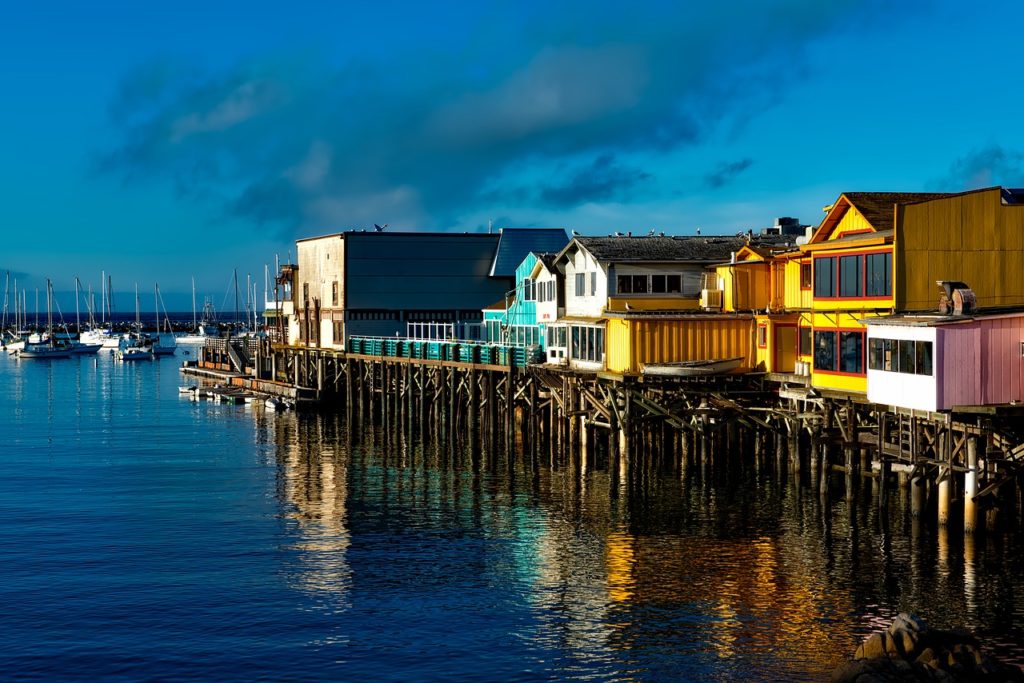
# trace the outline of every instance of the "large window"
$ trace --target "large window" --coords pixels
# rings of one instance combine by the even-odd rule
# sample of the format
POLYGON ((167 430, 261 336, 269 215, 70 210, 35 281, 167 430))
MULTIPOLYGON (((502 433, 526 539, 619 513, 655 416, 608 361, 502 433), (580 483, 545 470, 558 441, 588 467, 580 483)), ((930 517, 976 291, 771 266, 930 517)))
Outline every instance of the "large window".
POLYGON ((844 372, 858 374, 864 374, 863 353, 864 333, 860 331, 845 331, 840 333, 839 339, 840 349, 840 358, 839 371, 844 372))
POLYGON ((863 283, 861 275, 861 269, 862 257, 858 255, 840 257, 839 267, 840 275, 840 297, 858 297, 863 296, 863 283))
POLYGON ((604 347, 603 328, 588 326, 571 326, 571 337, 572 341, 571 356, 577 360, 600 362, 604 361, 604 347))
POLYGON ((835 280, 836 272, 835 257, 822 257, 813 259, 814 267, 814 296, 827 298, 834 297, 836 293, 836 285, 835 280))
POLYGON ((585 288, 586 284, 585 273, 577 273, 575 276, 575 287, 574 292, 577 297, 585 296, 586 292, 585 288))
POLYGON ((933 376, 933 345, 931 341, 900 340, 873 338, 869 342, 869 369, 908 374, 933 376))
POLYGON ((884 253, 870 254, 866 255, 866 276, 867 296, 892 296, 892 255, 889 251, 884 253))
POLYGON ((531 279, 527 278, 522 281, 523 299, 525 301, 536 301, 536 295, 535 282, 531 279))
POLYGON ((835 371, 837 366, 836 349, 836 333, 832 331, 816 331, 814 334, 814 366, 815 370, 835 371))
POLYGON ((618 275, 616 279, 616 289, 618 294, 627 294, 632 293, 632 278, 628 275, 618 275))
POLYGON ((595 296, 597 292, 597 272, 590 272, 590 292, 591 296, 595 296))
POLYGON ((616 290, 618 294, 678 294, 682 292, 682 274, 654 274, 652 275, 617 275, 616 280, 616 290))

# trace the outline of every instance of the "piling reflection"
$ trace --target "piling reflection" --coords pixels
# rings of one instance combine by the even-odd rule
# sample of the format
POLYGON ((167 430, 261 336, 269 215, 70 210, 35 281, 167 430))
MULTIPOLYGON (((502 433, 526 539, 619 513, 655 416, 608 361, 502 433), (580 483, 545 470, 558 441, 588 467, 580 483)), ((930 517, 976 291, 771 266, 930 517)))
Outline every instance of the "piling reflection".
POLYGON ((1021 609, 1013 599, 1022 589, 1016 537, 970 539, 910 514, 911 497, 904 488, 880 505, 881 490, 868 481, 852 483, 858 494, 851 496, 841 473, 831 486, 821 486, 822 468, 788 471, 781 460, 732 454, 691 462, 677 457, 644 463, 639 453, 629 469, 598 447, 591 458, 567 458, 489 447, 459 447, 448 434, 425 437, 406 422, 387 430, 369 423, 350 427, 336 416, 303 414, 259 416, 260 428, 272 434, 280 474, 279 493, 285 517, 295 523, 293 550, 300 562, 294 585, 302 590, 333 595, 343 606, 362 569, 347 560, 353 539, 383 535, 393 541, 395 582, 414 579, 437 590, 482 582, 527 611, 517 634, 538 649, 563 653, 565 670, 618 678, 699 677, 712 672, 729 677, 820 678, 899 611, 915 611, 936 626, 973 628, 1001 657, 1022 662, 1021 609), (428 540, 473 538, 475 555, 447 557, 447 547, 428 540))

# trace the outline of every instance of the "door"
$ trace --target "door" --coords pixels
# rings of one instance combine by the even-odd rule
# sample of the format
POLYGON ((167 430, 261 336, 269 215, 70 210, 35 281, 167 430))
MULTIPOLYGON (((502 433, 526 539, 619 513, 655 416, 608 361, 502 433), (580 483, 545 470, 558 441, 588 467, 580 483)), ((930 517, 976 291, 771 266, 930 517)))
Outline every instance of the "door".
POLYGON ((797 330, 795 325, 775 325, 774 366, 771 371, 781 373, 793 373, 795 369, 797 338, 797 330))

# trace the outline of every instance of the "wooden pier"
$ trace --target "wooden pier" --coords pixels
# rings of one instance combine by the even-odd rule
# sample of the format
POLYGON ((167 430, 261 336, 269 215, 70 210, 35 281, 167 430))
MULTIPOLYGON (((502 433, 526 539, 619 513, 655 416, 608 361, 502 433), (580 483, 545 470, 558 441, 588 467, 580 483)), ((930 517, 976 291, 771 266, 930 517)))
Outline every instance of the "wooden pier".
POLYGON ((678 378, 586 372, 549 365, 460 361, 454 352, 450 358, 404 357, 342 350, 261 344, 233 351, 227 342, 204 347, 197 370, 247 374, 248 388, 289 387, 328 410, 344 411, 349 423, 481 454, 506 453, 522 456, 526 462, 571 466, 584 475, 593 468, 605 469, 618 493, 627 494, 656 472, 673 471, 684 477, 691 469, 732 468, 754 465, 801 473, 825 499, 871 495, 884 507, 897 486, 908 492, 912 517, 933 516, 939 525, 962 525, 967 534, 996 526, 1001 518, 1020 519, 1024 504, 1019 484, 1024 454, 1024 406, 969 407, 941 413, 914 412, 870 404, 861 397, 832 392, 823 395, 807 387, 798 377, 754 373, 678 378))

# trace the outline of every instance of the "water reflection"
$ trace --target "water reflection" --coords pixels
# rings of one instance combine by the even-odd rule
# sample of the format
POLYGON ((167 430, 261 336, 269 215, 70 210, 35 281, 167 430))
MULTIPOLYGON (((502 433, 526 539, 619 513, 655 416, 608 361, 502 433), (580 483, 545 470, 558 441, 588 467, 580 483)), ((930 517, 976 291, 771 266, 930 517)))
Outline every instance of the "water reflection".
POLYGON ((744 677, 817 680, 823 677, 865 637, 903 610, 918 612, 937 627, 976 629, 1002 656, 1021 661, 1023 607, 1014 604, 1022 585, 1015 537, 963 540, 962 534, 930 526, 927 520, 910 520, 906 491, 891 496, 887 510, 877 504, 878 488, 864 483, 853 500, 823 496, 806 474, 776 471, 773 458, 746 469, 734 461, 680 472, 677 465, 647 468, 639 484, 624 486, 599 457, 584 470, 567 462, 532 462, 521 454, 473 453, 370 428, 349 430, 337 417, 301 414, 258 417, 276 448, 281 502, 287 519, 295 523, 290 549, 299 562, 292 581, 301 591, 332 596, 332 609, 351 608, 354 586, 372 584, 377 602, 416 596, 419 611, 411 613, 418 629, 437 619, 467 638, 477 607, 466 602, 486 596, 510 623, 503 626, 525 652, 517 656, 570 677, 613 679, 744 677))

